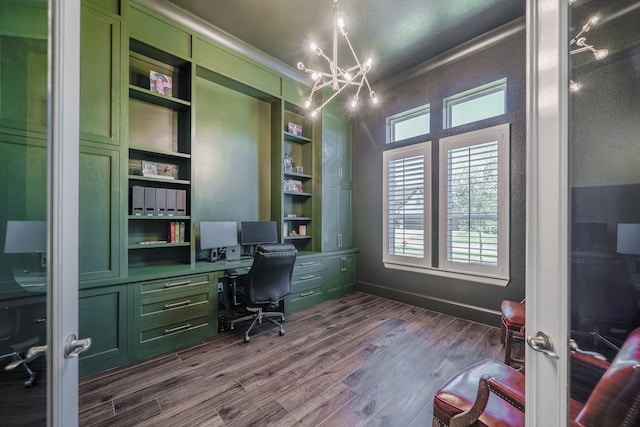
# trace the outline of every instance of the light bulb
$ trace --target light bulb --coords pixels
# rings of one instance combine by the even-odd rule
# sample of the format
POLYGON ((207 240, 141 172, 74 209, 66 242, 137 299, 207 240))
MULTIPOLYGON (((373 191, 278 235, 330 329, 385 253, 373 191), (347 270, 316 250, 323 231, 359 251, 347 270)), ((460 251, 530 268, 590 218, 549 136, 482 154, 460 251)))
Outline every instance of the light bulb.
POLYGON ((358 96, 356 96, 358 95, 354 96, 353 101, 352 99, 351 106, 352 108, 356 108, 358 103, 358 96))
POLYGON ((376 94, 372 91, 370 94, 371 99, 374 104, 378 104, 379 100, 376 94))
POLYGON ((569 84, 569 88, 570 92, 574 93, 579 91, 581 89, 582 85, 579 83, 572 80, 570 80, 569 84))
POLYGON ((303 63, 302 62, 298 62, 297 67, 299 70, 303 70, 304 72, 305 68, 305 67, 303 63))
POLYGON ((315 72, 313 72, 311 76, 312 78, 312 80, 316 81, 320 79, 321 77, 321 75, 319 73, 315 72))
POLYGON ((316 117, 318 114, 318 109, 316 109, 312 111, 311 114, 312 117, 316 117))
POLYGON ((349 72, 346 72, 344 75, 345 80, 350 81, 353 79, 353 75, 349 72))
POLYGON ((596 60, 600 60, 605 58, 607 57, 609 52, 608 51, 607 49, 599 49, 594 52, 594 55, 596 60))
POLYGON ((339 18, 338 16, 336 23, 338 27, 338 28, 342 29, 345 27, 346 23, 344 17, 340 16, 339 18))
POLYGON ((592 26, 596 25, 599 21, 599 17, 594 15, 595 16, 590 17, 588 23, 592 26))
POLYGON ((370 57, 365 60, 364 65, 367 67, 371 67, 373 62, 372 58, 370 57))
POLYGON ((309 99, 307 99, 304 104, 305 109, 309 109, 311 105, 311 100, 309 99))
POLYGON ((311 42, 309 46, 310 50, 314 52, 315 52, 318 47, 318 46, 315 42, 311 42))

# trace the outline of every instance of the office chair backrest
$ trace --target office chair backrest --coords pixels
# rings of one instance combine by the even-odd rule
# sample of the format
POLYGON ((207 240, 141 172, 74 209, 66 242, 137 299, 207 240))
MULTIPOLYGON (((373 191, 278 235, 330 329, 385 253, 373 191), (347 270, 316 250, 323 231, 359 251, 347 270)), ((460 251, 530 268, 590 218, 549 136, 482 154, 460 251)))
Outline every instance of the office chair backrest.
POLYGON ((261 244, 256 250, 252 266, 247 275, 244 286, 244 290, 251 304, 276 304, 291 292, 291 283, 293 267, 296 259, 297 252, 294 246, 290 244, 261 244))
POLYGON ((636 328, 625 341, 620 351, 614 359, 598 383, 576 419, 577 425, 592 426, 638 426, 640 422, 640 328, 636 328))

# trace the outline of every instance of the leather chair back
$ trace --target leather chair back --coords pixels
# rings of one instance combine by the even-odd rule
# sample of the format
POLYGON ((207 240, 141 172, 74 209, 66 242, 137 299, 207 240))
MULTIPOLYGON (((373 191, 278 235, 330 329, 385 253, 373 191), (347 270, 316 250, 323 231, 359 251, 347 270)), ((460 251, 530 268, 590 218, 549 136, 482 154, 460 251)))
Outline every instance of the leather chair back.
POLYGON ((247 275, 244 286, 244 291, 249 303, 253 305, 270 304, 274 305, 278 304, 280 300, 291 293, 291 289, 292 273, 297 254, 295 247, 290 244, 261 244, 256 250, 252 266, 247 275))
POLYGON ((640 327, 631 333, 603 376, 597 384, 575 421, 577 425, 586 426, 640 426, 640 327))

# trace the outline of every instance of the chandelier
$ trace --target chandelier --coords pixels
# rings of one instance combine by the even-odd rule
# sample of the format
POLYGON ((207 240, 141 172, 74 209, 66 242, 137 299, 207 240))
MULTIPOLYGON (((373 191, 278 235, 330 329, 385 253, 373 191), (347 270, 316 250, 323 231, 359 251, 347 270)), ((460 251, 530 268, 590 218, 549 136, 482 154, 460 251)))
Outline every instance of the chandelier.
POLYGON ((310 50, 328 62, 329 71, 320 71, 307 68, 302 62, 297 63, 297 68, 309 74, 314 82, 309 96, 304 105, 306 109, 310 110, 312 116, 316 116, 324 107, 342 92, 345 88, 355 86, 356 90, 351 102, 353 109, 357 106, 361 89, 366 86, 373 104, 378 103, 378 99, 368 82, 367 74, 371 69, 373 61, 370 57, 361 64, 352 46, 347 34, 345 20, 338 16, 338 0, 333 0, 333 13, 334 17, 333 32, 332 57, 328 57, 315 42, 310 43, 310 50), (348 67, 342 67, 338 65, 338 30, 344 38, 353 56, 356 65, 348 67), (314 94, 326 87, 330 87, 334 93, 318 107, 313 107, 313 100, 314 94))
MULTIPOLYGON (((589 51, 592 52, 596 60, 601 60, 607 57, 609 53, 607 49, 596 49, 593 45, 588 43, 584 34, 588 32, 594 26, 599 22, 599 16, 591 16, 587 22, 583 25, 581 29, 569 42, 570 48, 570 55, 576 54, 589 51)), ((569 80, 569 88, 570 92, 577 92, 582 88, 582 84, 573 80, 569 80)), ((577 0, 569 0, 570 7, 577 0)))

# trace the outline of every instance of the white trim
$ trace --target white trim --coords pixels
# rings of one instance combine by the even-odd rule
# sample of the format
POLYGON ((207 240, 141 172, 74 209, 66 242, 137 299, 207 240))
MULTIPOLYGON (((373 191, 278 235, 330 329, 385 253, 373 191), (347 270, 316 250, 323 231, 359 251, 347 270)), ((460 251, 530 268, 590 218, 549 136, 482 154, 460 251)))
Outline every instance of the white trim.
POLYGON ((50 0, 49 42, 48 143, 47 217, 48 221, 48 274, 47 399, 48 426, 78 426, 78 359, 64 359, 64 345, 68 337, 78 332, 78 229, 79 203, 78 199, 79 173, 79 123, 80 25, 81 7, 80 0, 70 0, 62 1, 50 0))
POLYGON ((449 271, 431 267, 417 267, 407 264, 391 262, 383 262, 385 268, 400 270, 423 274, 460 280, 470 282, 490 285, 502 287, 506 287, 510 283, 510 279, 506 278, 487 276, 449 271))
POLYGON ((526 426, 567 426, 568 410, 569 365, 568 338, 569 316, 568 303, 568 207, 569 201, 568 178, 569 167, 568 158, 568 73, 569 55, 568 50, 569 14, 567 1, 545 0, 527 0, 527 154, 527 203, 526 292, 527 308, 526 325, 527 335, 534 336, 539 330, 547 333, 555 344, 553 349, 560 357, 556 360, 525 345, 527 410, 525 416, 526 426))

